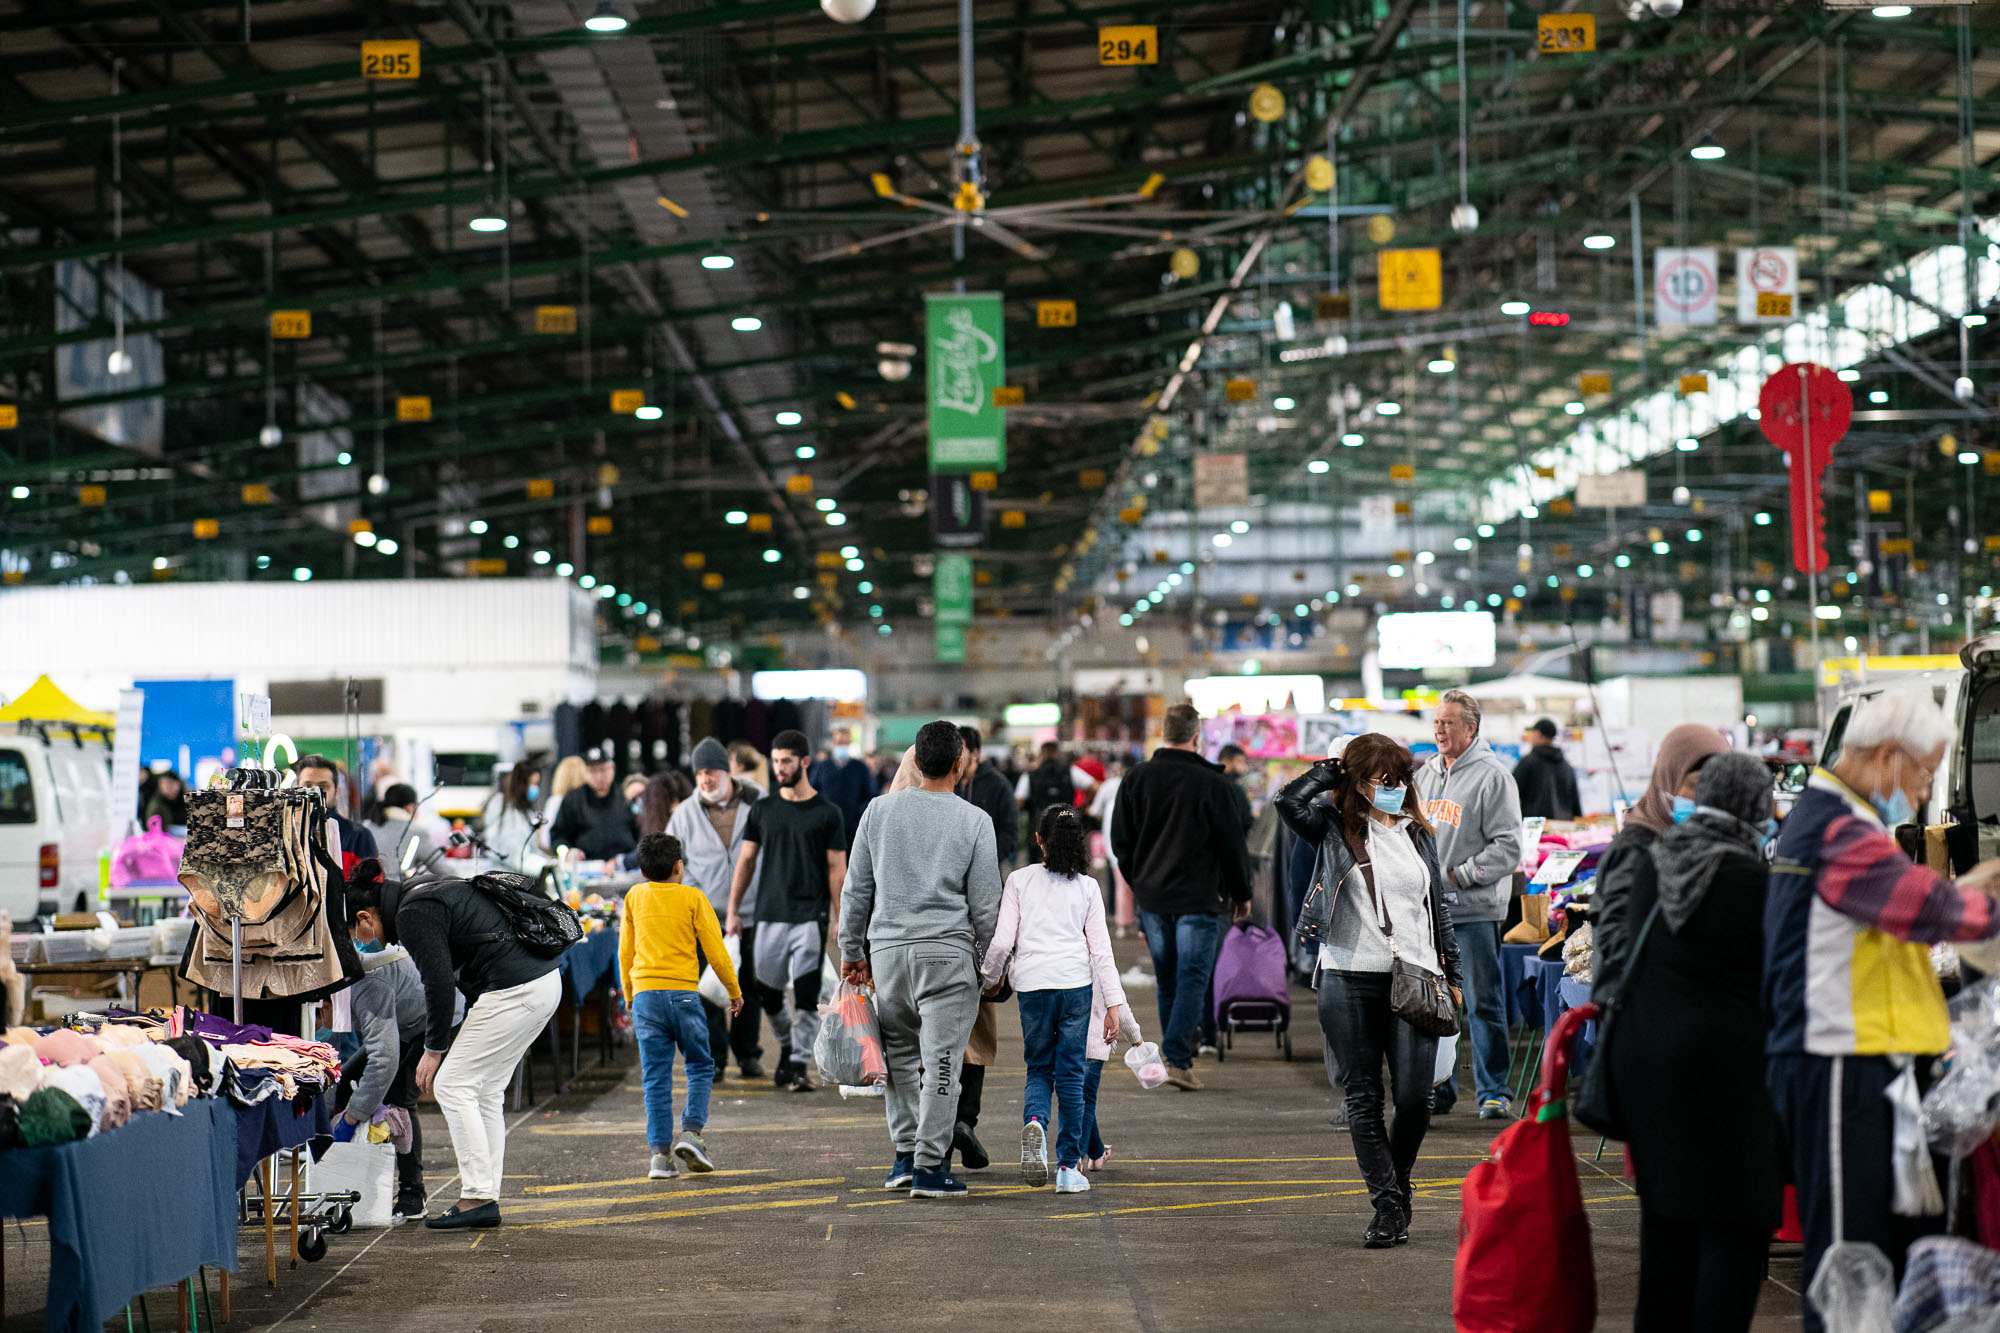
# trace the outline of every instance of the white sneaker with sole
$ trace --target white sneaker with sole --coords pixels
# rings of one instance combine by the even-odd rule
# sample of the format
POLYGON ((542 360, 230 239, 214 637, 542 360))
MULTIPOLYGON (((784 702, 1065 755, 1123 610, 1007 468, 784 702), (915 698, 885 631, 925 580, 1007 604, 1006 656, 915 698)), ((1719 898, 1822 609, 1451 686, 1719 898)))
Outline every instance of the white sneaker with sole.
POLYGON ((1055 1192, 1062 1194, 1088 1192, 1092 1187, 1088 1177, 1075 1168, 1060 1168, 1056 1176, 1055 1192))
POLYGON ((1046 1186, 1050 1176, 1046 1145, 1046 1132, 1041 1122, 1030 1120, 1024 1124, 1021 1135, 1021 1160, 1022 1178, 1027 1185, 1037 1187, 1046 1186))
POLYGON ((671 1154, 656 1153, 651 1156, 648 1175, 650 1179, 675 1179, 682 1173, 671 1154))

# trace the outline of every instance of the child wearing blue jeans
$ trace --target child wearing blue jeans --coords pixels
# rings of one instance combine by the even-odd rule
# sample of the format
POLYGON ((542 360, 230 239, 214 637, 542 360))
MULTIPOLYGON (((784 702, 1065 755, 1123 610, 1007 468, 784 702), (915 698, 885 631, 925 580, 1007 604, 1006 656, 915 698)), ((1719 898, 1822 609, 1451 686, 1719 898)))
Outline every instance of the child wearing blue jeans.
POLYGON ((1123 1005, 1097 881, 1088 875, 1088 846, 1081 819, 1071 806, 1050 806, 1043 812, 1035 837, 1042 860, 1015 872, 1005 882, 996 932, 981 967, 982 982, 990 993, 1009 977, 1019 999, 1027 1069, 1021 1159, 1024 1180, 1035 1187, 1049 1183, 1047 1132, 1052 1096, 1061 1116, 1056 1152, 1056 1190, 1060 1193, 1085 1192, 1091 1187, 1080 1168, 1087 1148, 1086 1071, 1095 989, 1103 987, 1108 1006, 1098 1024, 1106 1042, 1116 1038, 1123 1005))
POLYGON ((650 1153, 649 1178, 668 1179, 680 1175, 680 1163, 696 1173, 714 1170, 703 1137, 715 1069, 708 1038, 708 1022, 697 987, 704 959, 727 988, 732 1016, 743 1007, 739 981, 727 955, 717 913, 702 890, 681 883, 683 848, 677 837, 655 834, 642 838, 637 850, 638 867, 648 879, 625 895, 620 943, 620 974, 640 1050, 650 1153), (677 1048, 686 1066, 687 1100, 678 1137, 673 1132, 673 1060, 677 1048))

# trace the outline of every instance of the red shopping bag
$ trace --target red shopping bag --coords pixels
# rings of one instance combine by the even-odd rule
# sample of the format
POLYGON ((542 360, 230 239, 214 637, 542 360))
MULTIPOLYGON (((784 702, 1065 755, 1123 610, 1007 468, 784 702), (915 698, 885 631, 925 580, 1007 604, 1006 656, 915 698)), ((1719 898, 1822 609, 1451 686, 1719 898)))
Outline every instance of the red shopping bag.
POLYGON ((1597 1005, 1584 1005, 1564 1012, 1548 1036, 1540 1078, 1523 1118, 1500 1134, 1491 1145, 1492 1160, 1474 1165, 1463 1184, 1460 1241, 1455 1265, 1454 1314, 1458 1333, 1588 1333, 1596 1318, 1595 1283, 1589 1225, 1580 1191, 1567 1116, 1566 1095, 1571 1043, 1586 1022, 1598 1017, 1597 1005))

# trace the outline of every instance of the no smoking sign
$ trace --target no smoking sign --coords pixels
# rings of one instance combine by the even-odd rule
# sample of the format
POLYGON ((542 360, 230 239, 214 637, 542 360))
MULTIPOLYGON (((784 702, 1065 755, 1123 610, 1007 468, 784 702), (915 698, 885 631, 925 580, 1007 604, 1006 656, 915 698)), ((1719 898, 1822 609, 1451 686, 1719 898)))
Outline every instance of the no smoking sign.
POLYGON ((1736 262, 1738 322, 1749 324, 1784 323, 1795 317, 1798 279, 1797 252, 1794 247, 1757 247, 1738 249, 1736 262))
POLYGON ((1660 248, 1655 253, 1654 300, 1657 323, 1662 326, 1691 325, 1714 325, 1717 321, 1717 300, 1719 289, 1717 251, 1713 248, 1660 248))

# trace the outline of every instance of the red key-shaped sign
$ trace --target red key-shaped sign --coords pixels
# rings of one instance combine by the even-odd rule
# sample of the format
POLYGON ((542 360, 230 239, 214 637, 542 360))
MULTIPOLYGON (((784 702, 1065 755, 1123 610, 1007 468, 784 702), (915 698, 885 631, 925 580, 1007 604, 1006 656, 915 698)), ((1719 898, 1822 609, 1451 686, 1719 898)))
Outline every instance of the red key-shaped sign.
POLYGON ((1760 428, 1770 442, 1790 456, 1789 472, 1794 564, 1801 572, 1818 573, 1828 566, 1821 478, 1836 445, 1850 427, 1853 409, 1852 393, 1831 368, 1814 363, 1790 363, 1766 379, 1759 396, 1760 428))

